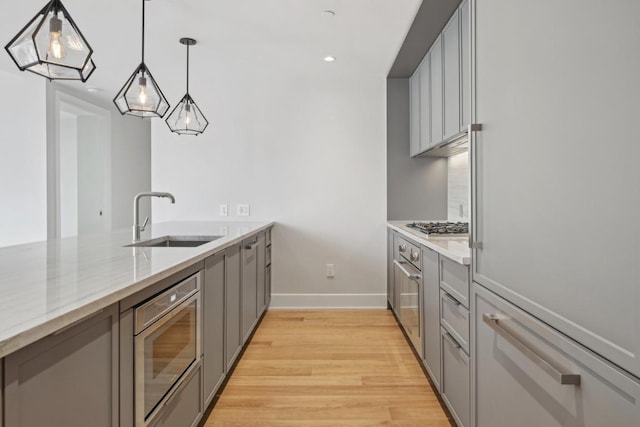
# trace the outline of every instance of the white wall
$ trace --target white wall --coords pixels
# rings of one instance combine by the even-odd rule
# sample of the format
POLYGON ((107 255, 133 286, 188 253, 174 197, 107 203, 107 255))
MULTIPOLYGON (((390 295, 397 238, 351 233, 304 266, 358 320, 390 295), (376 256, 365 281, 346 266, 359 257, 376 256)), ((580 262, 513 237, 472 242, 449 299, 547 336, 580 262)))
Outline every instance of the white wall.
MULTIPOLYGON (((106 175, 110 176, 109 181, 104 187, 108 189, 110 202, 108 208, 111 222, 103 228, 115 230, 132 227, 133 221, 133 200, 136 193, 151 190, 151 126, 150 121, 134 117, 121 115, 110 101, 83 91, 74 89, 55 83, 48 86, 48 96, 52 98, 56 96, 56 92, 68 95, 110 112, 110 153, 110 169, 106 175)), ((140 217, 151 216, 151 205, 149 199, 143 199, 140 204, 140 217)), ((97 232, 101 231, 99 225, 89 225, 97 232)), ((84 117, 84 121, 92 121, 91 117, 84 117)), ((91 136, 89 131, 86 138, 88 143, 91 136)), ((90 203, 97 206, 95 200, 90 203)))
MULTIPOLYGON (((111 134, 112 138, 111 151, 112 172, 111 177, 112 229, 132 227, 133 223, 133 199, 137 193, 151 190, 151 125, 148 120, 143 120, 133 117, 120 115, 117 111, 112 111, 112 123, 111 134)), ((147 216, 151 216, 151 203, 147 198, 140 201, 140 215, 142 219, 147 216)))
POLYGON ((251 203, 251 219, 275 220, 273 263, 273 306, 302 307, 373 306, 384 307, 386 299, 386 195, 385 80, 383 74, 297 75, 277 70, 271 73, 258 67, 250 67, 241 72, 219 73, 208 90, 192 84, 192 94, 211 123, 205 134, 195 137, 172 135, 162 121, 154 121, 152 129, 152 182, 154 191, 170 191, 176 196, 176 205, 162 200, 153 200, 155 222, 170 220, 217 220, 219 203, 229 203, 230 214, 235 215, 237 203, 251 203), (336 278, 325 278, 326 263, 335 263, 336 278))
POLYGON ((0 123, 2 130, 0 137, 0 209, 0 247, 46 239, 46 208, 47 204, 46 189, 46 129, 45 106, 45 80, 26 73, 11 73, 0 69, 0 91, 3 100, 0 104, 0 123))
POLYGON ((61 219, 60 223, 61 233, 61 237, 76 236, 78 233, 78 117, 71 114, 64 114, 61 116, 60 131, 60 204, 61 219))

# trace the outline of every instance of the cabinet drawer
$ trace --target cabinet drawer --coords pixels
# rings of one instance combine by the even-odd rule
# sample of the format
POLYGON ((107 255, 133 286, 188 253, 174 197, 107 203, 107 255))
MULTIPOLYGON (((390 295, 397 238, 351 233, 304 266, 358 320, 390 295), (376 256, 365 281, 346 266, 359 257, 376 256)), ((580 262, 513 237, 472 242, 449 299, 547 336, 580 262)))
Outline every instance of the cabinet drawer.
POLYGON ((455 262, 443 256, 440 256, 440 286, 448 293, 468 309, 469 307, 469 267, 455 262))
POLYGON ((150 425, 154 427, 168 427, 177 426, 192 427, 197 425, 202 415, 203 411, 202 380, 201 367, 199 366, 191 372, 186 380, 178 389, 174 395, 167 400, 162 411, 150 425))
MULTIPOLYGON (((442 327, 442 361, 443 365, 442 392, 443 399, 447 405, 459 427, 465 427, 469 426, 470 409, 470 361, 469 357, 451 335, 442 327)), ((519 425, 517 423, 512 426, 519 425)))
POLYGON ((640 419, 640 382, 540 321, 482 287, 474 283, 472 296, 475 309, 474 320, 475 346, 476 419, 477 427, 559 427, 564 426, 599 427, 622 427, 637 426, 640 419), (579 384, 561 384, 559 374, 579 375, 579 384))
POLYGON ((269 245, 266 249, 265 261, 265 265, 267 265, 267 266, 271 264, 271 253, 272 249, 269 245))
POLYGON ((441 290, 440 295, 440 301, 441 323, 445 330, 451 334, 464 350, 469 355, 469 310, 463 306, 460 302, 444 291, 441 290))

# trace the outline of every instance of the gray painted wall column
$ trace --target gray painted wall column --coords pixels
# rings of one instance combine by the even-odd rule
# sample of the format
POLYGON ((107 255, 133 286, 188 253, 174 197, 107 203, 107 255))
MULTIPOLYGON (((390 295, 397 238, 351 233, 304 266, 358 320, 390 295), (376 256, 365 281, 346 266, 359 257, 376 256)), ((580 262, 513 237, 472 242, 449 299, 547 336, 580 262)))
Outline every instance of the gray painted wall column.
POLYGON ((400 78, 398 79, 387 79, 387 220, 438 220, 447 219, 447 160, 443 158, 409 158, 409 78, 400 78))

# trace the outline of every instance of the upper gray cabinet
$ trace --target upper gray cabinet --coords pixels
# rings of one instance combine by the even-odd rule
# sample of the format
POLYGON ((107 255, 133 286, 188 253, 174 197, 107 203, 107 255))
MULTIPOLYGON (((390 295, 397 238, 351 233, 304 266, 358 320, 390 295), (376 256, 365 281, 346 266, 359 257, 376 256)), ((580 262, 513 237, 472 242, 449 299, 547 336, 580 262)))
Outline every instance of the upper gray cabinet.
POLYGON ((416 73, 419 73, 420 79, 419 100, 420 98, 420 114, 419 118, 420 126, 420 152, 423 152, 429 148, 431 144, 431 115, 430 111, 431 105, 431 99, 430 54, 428 53, 423 60, 416 73))
POLYGON ((444 91, 443 95, 444 105, 444 133, 443 138, 446 139, 460 132, 460 117, 461 113, 460 108, 461 104, 460 99, 461 87, 460 72, 460 22, 458 10, 456 11, 451 18, 445 27, 442 34, 443 68, 443 81, 444 91))
POLYGON ((420 74, 418 69, 410 79, 410 155, 413 156, 417 155, 420 151, 420 113, 421 115, 420 106, 420 74))
POLYGON ((440 35, 434 43, 429 53, 430 59, 430 66, 431 86, 430 90, 431 98, 431 106, 430 110, 431 116, 431 141, 430 146, 437 144, 443 140, 443 85, 442 36, 440 35))
POLYGON ((454 13, 442 32, 438 37, 410 79, 410 156, 420 155, 449 139, 453 139, 461 132, 467 130, 471 117, 471 96, 470 8, 469 1, 465 0, 454 13))
POLYGON ((470 2, 466 0, 461 4, 459 10, 460 32, 460 104, 460 131, 466 130, 471 122, 471 53, 470 49, 471 43, 470 32, 471 28, 470 23, 470 2))

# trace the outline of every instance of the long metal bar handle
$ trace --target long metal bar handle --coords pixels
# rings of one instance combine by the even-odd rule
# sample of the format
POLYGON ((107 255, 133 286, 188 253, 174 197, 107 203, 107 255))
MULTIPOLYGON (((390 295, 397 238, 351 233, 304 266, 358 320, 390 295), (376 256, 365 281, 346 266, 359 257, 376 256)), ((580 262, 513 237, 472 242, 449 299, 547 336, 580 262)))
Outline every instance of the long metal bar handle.
POLYGON ((406 262, 400 262, 396 260, 393 260, 394 264, 411 280, 418 280, 422 279, 420 274, 415 274, 411 273, 407 270, 404 268, 403 264, 406 264, 406 262))
POLYGON ((483 322, 485 323, 519 350, 533 362, 553 378, 560 384, 565 385, 580 385, 581 379, 580 374, 571 374, 562 372, 562 369, 555 364, 545 359, 530 348, 531 347, 512 334, 500 324, 500 320, 508 320, 504 318, 501 319, 498 315, 483 313, 483 322))
POLYGON ((470 249, 482 249, 482 243, 475 241, 474 228, 474 222, 477 218, 476 205, 477 201, 476 188, 477 184, 476 167, 475 163, 477 154, 476 147, 476 140, 477 136, 475 133, 482 131, 482 124, 470 124, 468 133, 469 135, 469 154, 470 176, 469 188, 471 189, 471 217, 469 223, 469 231, 468 244, 470 249))

